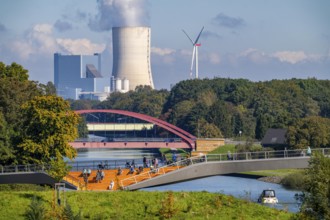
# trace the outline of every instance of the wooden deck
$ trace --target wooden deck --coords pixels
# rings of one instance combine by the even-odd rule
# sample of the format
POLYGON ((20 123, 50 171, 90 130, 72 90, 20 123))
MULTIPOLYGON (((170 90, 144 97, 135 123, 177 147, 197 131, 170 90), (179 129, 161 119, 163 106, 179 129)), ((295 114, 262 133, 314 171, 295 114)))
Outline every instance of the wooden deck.
POLYGON ((155 177, 174 170, 178 169, 178 167, 167 167, 163 168, 159 168, 158 171, 154 173, 150 172, 150 168, 144 168, 143 172, 139 176, 135 171, 134 174, 129 174, 129 169, 122 169, 122 174, 117 176, 117 170, 104 170, 105 176, 103 180, 99 182, 96 182, 96 178, 97 170, 92 170, 91 174, 88 178, 87 186, 85 185, 83 176, 81 171, 73 171, 69 173, 69 175, 64 178, 66 180, 77 186, 78 190, 104 191, 106 190, 110 191, 109 189, 109 185, 112 179, 115 183, 114 188, 111 190, 114 191, 120 189, 122 183, 124 187, 141 181, 155 177))

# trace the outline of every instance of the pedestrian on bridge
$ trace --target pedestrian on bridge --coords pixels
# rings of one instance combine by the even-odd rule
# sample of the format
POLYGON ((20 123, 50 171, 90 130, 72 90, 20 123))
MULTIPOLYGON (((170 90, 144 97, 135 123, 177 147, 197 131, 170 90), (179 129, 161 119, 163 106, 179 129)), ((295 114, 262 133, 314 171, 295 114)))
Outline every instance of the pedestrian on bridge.
POLYGON ((147 163, 147 159, 144 155, 143 160, 143 164, 144 168, 147 168, 148 167, 147 163))
POLYGON ((233 159, 230 151, 228 151, 227 154, 227 158, 228 160, 232 160, 233 159))
POLYGON ((311 156, 311 150, 310 146, 308 146, 307 151, 307 156, 311 156))
POLYGON ((111 180, 109 186, 109 190, 113 190, 114 188, 115 183, 113 182, 115 181, 111 180))

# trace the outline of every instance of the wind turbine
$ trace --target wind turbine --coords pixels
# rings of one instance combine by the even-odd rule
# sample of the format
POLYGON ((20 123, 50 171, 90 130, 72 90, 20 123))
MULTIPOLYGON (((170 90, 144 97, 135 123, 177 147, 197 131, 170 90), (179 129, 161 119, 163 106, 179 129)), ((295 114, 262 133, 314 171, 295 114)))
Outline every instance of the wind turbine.
POLYGON ((198 41, 201 35, 204 28, 203 26, 197 37, 194 42, 193 40, 192 42, 192 40, 187 33, 183 30, 182 30, 191 42, 193 46, 192 60, 191 65, 190 73, 190 77, 192 77, 193 66, 194 62, 194 57, 195 59, 195 72, 196 70, 195 74, 195 78, 198 79, 198 47, 202 45, 198 42, 198 41), (196 54, 196 58, 195 56, 196 54))

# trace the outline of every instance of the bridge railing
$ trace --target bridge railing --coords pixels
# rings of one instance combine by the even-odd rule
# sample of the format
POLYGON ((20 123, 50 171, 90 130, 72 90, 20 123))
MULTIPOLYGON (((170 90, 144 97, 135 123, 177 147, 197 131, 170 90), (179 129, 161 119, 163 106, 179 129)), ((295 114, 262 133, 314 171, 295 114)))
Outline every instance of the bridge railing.
MULTIPOLYGON (((131 185, 145 180, 150 179, 156 176, 163 175, 170 171, 177 170, 183 167, 199 163, 216 162, 222 161, 227 162, 241 160, 259 160, 270 159, 283 158, 306 157, 310 156, 306 150, 285 150, 281 151, 271 151, 249 152, 236 153, 224 154, 211 154, 201 155, 178 161, 168 165, 152 170, 121 180, 120 184, 121 188, 125 189, 129 185, 131 185)), ((326 156, 330 156, 330 148, 322 148, 318 149, 312 149, 311 154, 318 152, 326 156)))
POLYGON ((48 165, 40 165, 32 164, 29 164, 25 165, 12 165, 4 166, 0 165, 0 173, 11 173, 28 172, 44 172, 48 170, 49 170, 50 166, 48 165))
MULTIPOLYGON (((303 150, 299 149, 301 150, 293 150, 271 151, 266 151, 252 152, 230 153, 232 152, 225 154, 208 154, 206 155, 207 159, 205 159, 209 162, 214 161, 218 161, 239 160, 249 160, 268 159, 283 158, 302 157, 309 156, 307 150, 303 150)), ((330 155, 330 148, 318 148, 320 149, 315 149, 311 150, 311 154, 318 152, 322 154, 327 156, 330 155)))
POLYGON ((205 157, 203 156, 197 156, 193 157, 189 157, 191 158, 181 160, 158 168, 153 168, 149 171, 140 173, 140 174, 130 177, 124 179, 120 181, 120 185, 123 190, 126 186, 137 183, 143 181, 147 179, 150 179, 156 176, 163 175, 171 171, 177 170, 183 167, 185 167, 193 164, 206 162, 205 161, 205 157))

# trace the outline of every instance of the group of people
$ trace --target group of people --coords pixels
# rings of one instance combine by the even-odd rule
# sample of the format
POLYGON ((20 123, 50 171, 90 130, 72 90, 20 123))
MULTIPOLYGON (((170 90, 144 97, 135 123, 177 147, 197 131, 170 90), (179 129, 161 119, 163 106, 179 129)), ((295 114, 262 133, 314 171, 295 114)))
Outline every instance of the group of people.
POLYGON ((159 160, 158 158, 154 157, 153 159, 149 160, 145 157, 143 157, 143 166, 144 168, 148 168, 152 166, 155 168, 158 168, 159 166, 160 161, 161 163, 166 164, 166 158, 164 157, 163 157, 159 160), (163 159, 165 158, 165 160, 163 159))
POLYGON ((88 179, 91 174, 91 169, 88 169, 84 168, 83 171, 83 173, 82 173, 85 185, 88 183, 88 179))
POLYGON ((97 183, 101 182, 105 177, 105 175, 104 170, 98 169, 95 179, 97 183))

